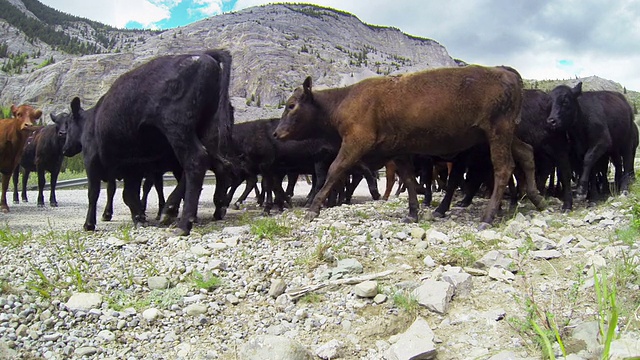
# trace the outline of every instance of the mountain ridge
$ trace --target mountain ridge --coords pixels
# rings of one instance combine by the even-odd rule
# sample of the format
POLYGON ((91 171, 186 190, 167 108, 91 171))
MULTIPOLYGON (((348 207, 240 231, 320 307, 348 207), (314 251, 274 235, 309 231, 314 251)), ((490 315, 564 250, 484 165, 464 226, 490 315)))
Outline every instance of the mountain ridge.
MULTIPOLYGON (((0 104, 27 102, 40 107, 46 112, 67 111, 70 100, 79 95, 85 107, 93 106, 119 75, 156 56, 200 51, 209 48, 227 48, 233 56, 232 81, 230 91, 239 121, 249 120, 263 116, 276 116, 293 89, 298 86, 306 76, 312 76, 316 88, 345 86, 371 76, 403 73, 432 68, 462 65, 464 61, 452 58, 444 47, 435 40, 405 34, 398 28, 366 24, 353 14, 339 10, 307 4, 281 3, 253 7, 204 19, 182 27, 161 31, 117 29, 63 13, 67 22, 62 21, 54 26, 89 49, 95 49, 99 53, 80 56, 67 53, 38 39, 29 38, 5 20, 0 19, 0 35, 8 41, 8 52, 27 54, 22 74, 0 73, 0 104)), ((35 0, 0 0, 23 5, 23 10, 31 13, 34 21, 42 21, 24 4, 40 3, 35 0)))

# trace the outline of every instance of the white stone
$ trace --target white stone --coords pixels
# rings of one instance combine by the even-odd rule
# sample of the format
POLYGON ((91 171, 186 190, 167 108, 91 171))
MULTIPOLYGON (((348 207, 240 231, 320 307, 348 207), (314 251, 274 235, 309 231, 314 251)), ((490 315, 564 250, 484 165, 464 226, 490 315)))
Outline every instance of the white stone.
POLYGON ((489 269, 488 274, 488 275, 491 279, 508 282, 515 280, 515 275, 511 272, 507 270, 497 266, 493 266, 489 269))
POLYGON ((142 316, 145 320, 150 321, 152 321, 156 319, 160 316, 161 316, 161 311, 158 309, 154 308, 150 308, 143 311, 142 316))
POLYGON ((365 281, 358 284, 354 286, 354 291, 357 296, 365 298, 372 298, 376 296, 378 292, 378 285, 377 281, 369 280, 370 281, 365 281))
POLYGON ((454 287, 450 284, 444 281, 424 280, 420 286, 412 291, 412 296, 414 296, 419 304, 434 312, 441 314, 445 314, 448 310, 449 304, 454 293, 454 287))
POLYGON ((66 304, 66 307, 71 310, 79 310, 88 311, 93 308, 99 308, 102 302, 102 295, 95 293, 77 293, 72 295, 66 304))
POLYGON ((408 360, 413 359, 430 359, 434 357, 436 352, 434 341, 435 335, 424 318, 418 317, 410 327, 402 334, 392 336, 390 339, 391 345, 385 354, 386 359, 408 360))

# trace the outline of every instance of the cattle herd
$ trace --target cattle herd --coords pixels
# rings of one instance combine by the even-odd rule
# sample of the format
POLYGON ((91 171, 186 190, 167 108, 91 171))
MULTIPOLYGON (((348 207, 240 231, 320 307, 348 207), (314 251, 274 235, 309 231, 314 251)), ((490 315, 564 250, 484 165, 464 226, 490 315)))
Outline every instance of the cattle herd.
POLYGON ((433 173, 440 176, 445 195, 433 214, 442 218, 450 208, 454 193, 462 186, 465 195, 458 205, 467 206, 484 183, 491 195, 479 225, 482 229, 493 222, 508 187, 514 204, 521 194, 539 209, 546 208, 545 194, 562 198, 562 211, 571 211, 574 201, 595 201, 613 192, 626 191, 635 178, 634 158, 639 139, 631 107, 622 94, 608 91, 583 91, 580 83, 572 88, 561 84, 549 93, 525 89, 518 71, 508 67, 469 66, 428 70, 402 75, 370 78, 342 88, 313 90, 310 76, 290 96, 280 119, 263 119, 234 125, 233 110, 229 98, 231 59, 229 51, 218 49, 199 53, 158 57, 120 76, 94 107, 84 110, 78 96, 70 102, 70 113, 51 114, 52 125, 37 126, 33 123, 43 114, 28 105, 12 106, 12 118, 0 121, 0 170, 3 176, 0 208, 7 213, 6 194, 10 177, 14 174, 14 203, 19 202, 17 188, 19 168, 24 168, 22 198, 26 202, 25 179, 30 171, 38 171, 38 206, 44 206, 45 171, 51 172, 50 206, 58 206, 54 188, 63 158, 82 152, 88 180, 88 208, 84 230, 96 230, 96 207, 102 180, 107 182, 108 202, 101 219, 111 220, 116 178, 124 181, 123 197, 135 224, 146 224, 146 195, 154 184, 160 196, 158 219, 164 225, 177 221, 178 234, 188 235, 196 219, 200 194, 207 169, 215 172, 214 218, 222 220, 238 186, 246 181, 245 191, 235 203, 237 207, 253 190, 267 214, 275 205, 281 210, 290 200, 297 175, 310 173, 313 187, 307 198, 308 220, 318 215, 321 207, 348 202, 360 180, 366 179, 373 199, 379 199, 375 174, 385 165, 392 180, 396 173, 408 193, 408 221, 418 221, 418 194, 424 194, 424 202, 430 206, 433 173), (161 176, 170 171, 178 181, 165 203, 161 176), (615 167, 614 182, 608 182, 609 162, 615 167), (289 177, 287 190, 282 187, 283 178, 289 177), (184 200, 181 217, 177 213, 184 200))

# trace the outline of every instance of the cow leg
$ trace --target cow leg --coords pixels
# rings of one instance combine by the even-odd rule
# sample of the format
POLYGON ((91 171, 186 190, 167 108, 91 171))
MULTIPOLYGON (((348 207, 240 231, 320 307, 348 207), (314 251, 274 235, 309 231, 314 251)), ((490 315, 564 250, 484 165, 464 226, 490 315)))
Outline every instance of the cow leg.
POLYGON ((215 172, 216 181, 213 199, 215 209, 213 216, 214 220, 222 220, 226 214, 230 201, 228 201, 227 191, 229 187, 230 180, 224 172, 223 166, 216 166, 215 172))
POLYGON ((602 133, 603 138, 597 143, 593 147, 589 148, 584 157, 582 172, 576 193, 577 193, 577 198, 580 202, 586 200, 590 177, 594 166, 603 155, 605 154, 611 143, 611 139, 607 131, 602 133))
MULTIPOLYGON (((379 200, 381 196, 379 192, 378 187, 376 176, 374 171, 367 166, 362 165, 362 173, 367 183, 369 191, 371 195, 373 200, 379 200)), ((352 192, 352 195, 355 190, 355 186, 352 192)))
POLYGON ((22 190, 21 197, 23 202, 28 202, 27 191, 28 181, 30 173, 30 171, 26 169, 24 169, 22 181, 22 190))
POLYGON ((453 162, 453 166, 447 182, 445 194, 441 202, 438 206, 433 212, 433 216, 439 218, 443 218, 448 210, 450 209, 452 199, 456 190, 457 190, 464 176, 464 172, 466 167, 466 158, 460 157, 453 162))
POLYGON ((270 215, 270 211, 273 206, 273 189, 274 175, 267 172, 262 171, 262 190, 265 196, 265 199, 263 205, 263 213, 266 215, 270 215))
MULTIPOLYGON (((461 207, 467 207, 471 205, 473 199, 479 190, 483 182, 484 173, 477 171, 478 169, 471 168, 468 172, 466 181, 464 187, 464 198, 457 203, 456 202, 456 206, 461 207)), ((451 176, 448 177, 451 179, 451 176)))
POLYGON ((153 178, 151 174, 146 175, 144 179, 142 186, 142 195, 141 199, 142 209, 146 212, 148 197, 148 195, 154 185, 154 176, 153 178))
POLYGON ((142 183, 142 176, 129 176, 124 178, 123 195, 123 202, 129 207, 134 225, 134 226, 143 225, 147 223, 145 214, 143 210, 140 198, 140 190, 142 183))
POLYGON ((55 170, 50 172, 50 206, 53 207, 58 207, 58 205, 56 197, 56 191, 57 181, 59 173, 60 172, 55 170))
POLYGON ((20 171, 20 166, 16 166, 15 170, 14 168, 12 179, 13 179, 13 201, 14 205, 19 203, 18 184, 20 171))
MULTIPOLYGON (((246 183, 245 188, 243 192, 238 199, 234 204, 234 207, 237 211, 240 207, 240 206, 246 199, 250 193, 257 185, 257 178, 255 175, 251 175, 246 179, 246 183)), ((256 196, 257 201, 260 195, 259 192, 256 196)))
POLYGON ((295 187, 298 177, 298 173, 288 173, 287 175, 287 179, 288 181, 286 191, 286 195, 290 198, 294 196, 294 191, 295 187))
POLYGON ((560 181, 562 188, 562 196, 563 202, 562 211, 566 213, 572 210, 573 198, 571 187, 571 167, 570 162, 569 155, 567 151, 562 151, 557 154, 557 158, 556 158, 558 173, 558 180, 560 181))
POLYGON ((38 182, 38 187, 37 206, 39 207, 43 207, 45 206, 44 201, 44 187, 46 183, 45 173, 44 169, 39 169, 37 170, 38 182))
POLYGON ((184 175, 181 173, 178 183, 174 189, 166 200, 165 205, 162 210, 162 214, 160 219, 160 223, 167 226, 171 224, 178 217, 179 209, 180 204, 184 196, 185 190, 185 182, 184 175))
MULTIPOLYGON (((88 184, 88 208, 85 223, 83 227, 85 231, 95 231, 96 223, 97 202, 100 194, 101 181, 99 177, 93 175, 91 171, 87 168, 88 184)), ((113 188, 115 193, 115 179, 111 181, 113 181, 113 188)), ((108 183, 108 189, 111 183, 108 183)), ((105 213, 107 210, 105 208, 105 213)), ((109 198, 108 201, 109 204, 109 198)), ((104 220, 104 214, 103 217, 104 220)))
POLYGON ((116 187, 116 179, 111 179, 107 181, 107 200, 103 214, 101 220, 104 221, 111 221, 113 214, 113 200, 115 195, 116 187))
POLYGON ((392 190, 393 190, 393 186, 395 182, 396 168, 396 164, 392 161, 388 161, 385 165, 386 182, 386 186, 384 194, 381 198, 386 201, 389 197, 392 190))
MULTIPOLYGON (((166 203, 164 193, 164 189, 163 174, 159 172, 153 175, 154 179, 153 184, 157 194, 158 200, 158 211, 155 219, 160 220, 162 213, 162 211, 166 203)), ((144 205, 146 210, 146 202, 144 205)))
POLYGON ((524 174, 526 185, 526 193, 528 198, 538 210, 544 210, 547 206, 543 196, 539 192, 535 182, 535 166, 533 148, 516 137, 513 137, 512 150, 514 159, 520 166, 524 174))
POLYGON ((372 148, 372 144, 374 143, 374 139, 369 139, 359 138, 358 141, 351 141, 351 139, 343 138, 342 144, 335 159, 330 165, 326 180, 319 191, 316 195, 310 207, 307 212, 306 219, 310 220, 318 216, 322 205, 329 195, 330 191, 334 188, 336 184, 340 183, 347 171, 359 161, 366 151, 372 148))
POLYGON ((417 195, 416 186, 418 186, 414 172, 413 165, 409 159, 403 158, 398 158, 395 160, 400 178, 406 186, 408 197, 409 212, 407 217, 403 220, 406 222, 418 222, 418 211, 419 205, 417 195))
POLYGON ((283 211, 286 203, 289 201, 289 198, 282 186, 282 183, 285 177, 279 175, 274 177, 273 188, 274 198, 274 202, 277 206, 279 211, 283 211))
POLYGON ((0 200, 0 207, 4 213, 8 213, 9 212, 9 208, 7 204, 6 197, 6 193, 8 189, 12 173, 2 173, 2 194, 0 200))
POLYGON ((487 228, 493 221, 498 211, 509 179, 512 175, 515 166, 513 156, 512 143, 514 138, 512 130, 505 129, 506 126, 512 126, 512 119, 503 119, 489 120, 495 123, 496 129, 490 132, 487 137, 490 149, 490 156, 494 171, 494 181, 492 194, 483 214, 479 228, 482 229, 487 228))

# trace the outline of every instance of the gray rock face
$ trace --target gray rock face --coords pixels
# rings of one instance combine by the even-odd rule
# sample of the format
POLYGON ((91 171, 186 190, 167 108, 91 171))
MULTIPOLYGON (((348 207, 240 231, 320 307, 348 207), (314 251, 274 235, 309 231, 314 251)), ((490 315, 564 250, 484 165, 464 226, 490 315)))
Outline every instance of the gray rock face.
MULTIPOLYGON (((344 86, 372 76, 447 66, 457 66, 444 47, 435 41, 408 36, 397 29, 368 26, 352 15, 320 8, 316 16, 305 15, 305 5, 283 5, 256 7, 216 16, 179 28, 157 33, 142 32, 135 34, 134 45, 123 45, 119 52, 77 57, 55 52, 48 46, 42 45, 43 59, 55 54, 55 63, 26 74, 7 77, 5 86, 0 86, 0 104, 29 102, 48 112, 68 111, 70 100, 75 96, 80 96, 85 108, 93 106, 119 75, 157 56, 183 53, 212 48, 228 48, 233 56, 231 95, 243 99, 233 106, 245 103, 254 106, 276 106, 283 103, 295 87, 299 86, 308 74, 317 86, 332 87, 344 86)), ((10 39, 11 51, 33 53, 38 50, 24 36, 10 39)), ((244 109, 236 108, 236 121, 246 121, 244 109)))

